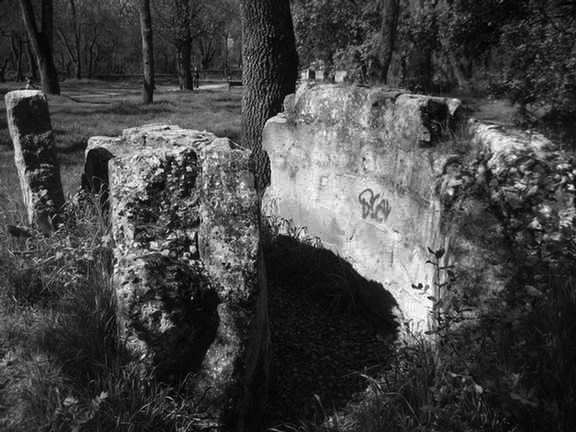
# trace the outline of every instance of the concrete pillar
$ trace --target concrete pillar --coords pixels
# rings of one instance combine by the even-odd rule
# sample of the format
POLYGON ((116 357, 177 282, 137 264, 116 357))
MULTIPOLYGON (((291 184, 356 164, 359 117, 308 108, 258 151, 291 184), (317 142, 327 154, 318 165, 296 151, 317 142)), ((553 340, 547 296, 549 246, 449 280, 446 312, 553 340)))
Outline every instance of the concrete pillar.
POLYGON ((264 267, 259 249, 258 212, 259 202, 249 164, 250 152, 223 138, 216 138, 213 134, 180 128, 176 126, 150 125, 126 130, 120 138, 93 137, 89 140, 84 175, 85 187, 89 190, 108 190, 112 229, 115 242, 114 280, 120 311, 120 319, 129 347, 145 365, 151 365, 159 376, 192 374, 196 378, 188 384, 193 400, 218 430, 257 431, 263 413, 267 371, 269 337, 264 267))
POLYGON ((51 232, 60 221, 59 216, 65 201, 60 174, 60 170, 56 152, 55 141, 51 125, 47 99, 41 91, 35 90, 20 90, 7 93, 5 99, 8 125, 14 147, 15 162, 17 167, 29 223, 37 225, 40 230, 46 233, 51 232))

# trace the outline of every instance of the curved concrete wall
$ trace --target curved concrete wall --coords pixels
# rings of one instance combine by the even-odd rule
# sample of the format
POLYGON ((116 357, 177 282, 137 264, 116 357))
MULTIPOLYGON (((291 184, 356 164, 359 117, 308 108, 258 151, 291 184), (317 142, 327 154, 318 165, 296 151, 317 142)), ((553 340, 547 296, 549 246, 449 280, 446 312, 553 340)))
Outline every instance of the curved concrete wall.
MULTIPOLYGON (((323 245, 346 259, 365 278, 381 283, 396 299, 405 320, 410 320, 414 330, 429 328, 430 295, 439 298, 445 294, 437 291, 433 265, 425 263, 431 257, 430 250, 446 249, 440 265, 453 264, 456 279, 449 282, 474 295, 501 291, 528 264, 517 262, 515 248, 544 251, 557 259, 558 252, 576 236, 576 164, 573 158, 540 134, 470 121, 459 141, 467 148, 456 149, 458 140, 443 144, 445 136, 456 124, 459 107, 457 100, 414 95, 385 89, 335 85, 301 87, 297 93, 286 98, 284 113, 267 121, 262 141, 271 161, 271 184, 263 196, 263 214, 292 220, 296 226, 306 227, 311 235, 319 237, 323 245), (425 290, 412 289, 417 284, 430 287, 425 290), (505 227, 514 224, 514 233, 505 227)), ((372 308, 378 300, 370 299, 372 308)))
POLYGON ((440 231, 441 204, 435 192, 435 181, 442 173, 448 157, 436 149, 436 144, 450 127, 459 101, 408 94, 401 91, 338 85, 318 85, 301 89, 286 99, 284 112, 268 121, 263 133, 263 147, 269 154, 271 165, 271 184, 263 196, 263 215, 292 219, 297 226, 306 226, 310 234, 319 237, 323 245, 346 259, 363 277, 377 281, 393 294, 405 318, 411 319, 415 328, 426 328, 430 303, 428 296, 433 295, 433 267, 425 262, 431 257, 427 248, 438 249, 445 246, 446 238, 440 231), (426 292, 411 287, 419 283, 432 287, 426 292))

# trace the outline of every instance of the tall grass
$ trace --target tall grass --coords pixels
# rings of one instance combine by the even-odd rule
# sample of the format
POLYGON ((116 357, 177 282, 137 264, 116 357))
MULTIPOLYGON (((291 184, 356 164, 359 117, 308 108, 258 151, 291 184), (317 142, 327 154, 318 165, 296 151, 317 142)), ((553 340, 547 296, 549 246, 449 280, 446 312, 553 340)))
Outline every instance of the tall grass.
MULTIPOLYGON (((0 381, 4 384, 0 396, 0 429, 4 431, 182 431, 193 430, 201 420, 196 410, 187 400, 182 390, 157 382, 152 371, 145 370, 126 350, 119 330, 115 293, 110 280, 111 258, 109 229, 107 215, 101 212, 97 198, 70 200, 66 212, 66 224, 48 238, 36 233, 24 240, 3 241, 0 252, 3 276, 0 281, 0 365, 0 381)), ((6 232, 2 231, 3 240, 7 240, 6 232)))

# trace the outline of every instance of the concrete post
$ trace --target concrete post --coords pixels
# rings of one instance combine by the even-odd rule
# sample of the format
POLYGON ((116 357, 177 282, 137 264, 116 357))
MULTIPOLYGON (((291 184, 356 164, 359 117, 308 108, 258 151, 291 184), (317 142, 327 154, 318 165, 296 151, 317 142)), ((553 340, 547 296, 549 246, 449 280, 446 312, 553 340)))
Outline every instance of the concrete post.
POLYGON ((59 164, 57 157, 54 137, 51 125, 47 100, 44 94, 37 90, 19 90, 10 92, 5 97, 8 125, 14 148, 15 162, 18 172, 29 223, 36 224, 39 229, 46 233, 53 231, 56 225, 60 222, 59 215, 65 201, 61 181, 59 164))

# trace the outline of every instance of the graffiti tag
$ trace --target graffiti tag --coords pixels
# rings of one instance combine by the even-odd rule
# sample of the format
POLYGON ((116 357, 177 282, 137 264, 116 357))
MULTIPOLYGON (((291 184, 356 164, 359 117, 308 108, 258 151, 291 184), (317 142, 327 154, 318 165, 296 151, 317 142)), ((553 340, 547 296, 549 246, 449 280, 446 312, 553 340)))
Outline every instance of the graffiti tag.
POLYGON ((358 199, 362 209, 362 218, 365 219, 369 217, 370 219, 382 222, 387 219, 391 212, 391 205, 387 199, 381 198, 381 194, 374 194, 372 189, 367 188, 359 194, 358 199))

